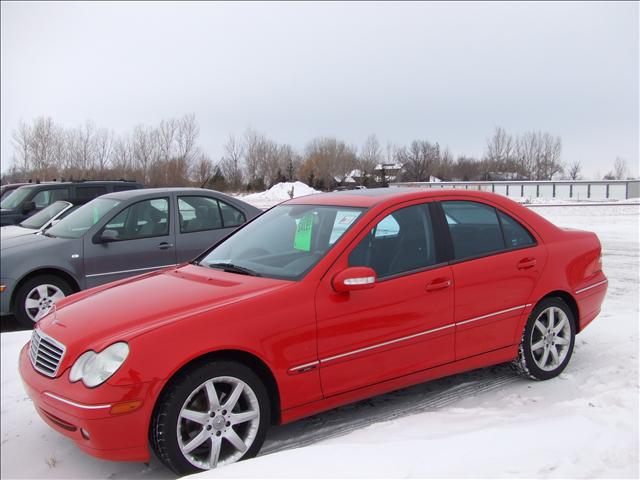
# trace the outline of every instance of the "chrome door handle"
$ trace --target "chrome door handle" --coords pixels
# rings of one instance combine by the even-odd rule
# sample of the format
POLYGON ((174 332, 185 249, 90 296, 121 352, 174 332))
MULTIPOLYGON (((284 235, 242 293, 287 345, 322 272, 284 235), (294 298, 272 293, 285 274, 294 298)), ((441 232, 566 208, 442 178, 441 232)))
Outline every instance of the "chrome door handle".
POLYGON ((163 242, 159 244, 158 243, 157 248, 162 249, 172 248, 175 245, 165 242, 163 242))

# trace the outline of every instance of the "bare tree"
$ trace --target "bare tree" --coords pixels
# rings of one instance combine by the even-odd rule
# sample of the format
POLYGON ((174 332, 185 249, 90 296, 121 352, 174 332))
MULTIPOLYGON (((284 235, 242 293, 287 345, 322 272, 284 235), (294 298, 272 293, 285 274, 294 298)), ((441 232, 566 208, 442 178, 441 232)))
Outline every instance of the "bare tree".
POLYGON ((204 187, 214 175, 214 167, 213 163, 210 158, 203 154, 200 154, 194 166, 194 175, 193 175, 196 186, 200 187, 204 187))
POLYGON ((230 134, 224 146, 223 145, 224 155, 220 163, 221 172, 227 181, 229 188, 236 190, 240 189, 243 181, 242 162, 245 152, 244 145, 234 135, 230 134))
POLYGON ((577 180, 580 178, 581 166, 581 162, 577 161, 572 163, 567 167, 567 175, 569 179, 573 180, 577 180))
POLYGON ((360 171, 360 181, 361 185, 369 184, 369 179, 374 176, 374 171, 377 165, 382 162, 382 150, 375 134, 371 134, 366 139, 357 161, 357 166, 360 171))
POLYGON ((627 164, 626 160, 620 157, 616 157, 614 164, 614 173, 615 179, 621 180, 626 178, 627 172, 627 164))
POLYGON ((440 161, 440 153, 438 143, 433 144, 427 141, 414 140, 408 147, 401 148, 396 155, 397 160, 403 167, 403 180, 410 181, 429 181, 430 176, 435 174, 435 171, 440 161))

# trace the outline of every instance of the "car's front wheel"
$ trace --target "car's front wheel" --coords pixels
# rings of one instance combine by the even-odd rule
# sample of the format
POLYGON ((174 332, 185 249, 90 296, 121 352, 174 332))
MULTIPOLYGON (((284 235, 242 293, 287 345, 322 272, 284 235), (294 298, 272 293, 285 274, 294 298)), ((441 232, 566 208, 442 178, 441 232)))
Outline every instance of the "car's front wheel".
POLYGON ((63 279, 55 275, 45 274, 47 275, 38 275, 29 279, 18 288, 15 298, 15 312, 16 319, 20 325, 26 328, 33 328, 36 322, 42 318, 51 308, 55 302, 74 292, 71 286, 63 279))
POLYGON ((263 443, 270 420, 270 402, 266 389, 258 376, 249 368, 239 363, 227 361, 219 361, 200 365, 186 372, 170 384, 159 400, 150 430, 151 443, 157 455, 163 463, 178 474, 184 474, 211 469, 255 456, 263 443))
POLYGON ((569 307, 561 298, 544 298, 533 310, 526 325, 519 349, 518 357, 514 360, 513 365, 518 372, 524 376, 539 380, 547 380, 559 375, 566 367, 572 355, 575 338, 575 319, 573 313, 569 307))

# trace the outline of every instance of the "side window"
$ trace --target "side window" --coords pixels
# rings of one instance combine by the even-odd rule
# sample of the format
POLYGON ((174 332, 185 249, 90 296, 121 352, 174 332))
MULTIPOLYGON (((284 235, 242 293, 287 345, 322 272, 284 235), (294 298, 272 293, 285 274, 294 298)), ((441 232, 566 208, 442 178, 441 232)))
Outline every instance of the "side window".
POLYGON ((536 243, 535 239, 528 230, 515 220, 503 212, 499 212, 499 215, 507 248, 518 248, 533 245, 536 243))
POLYGON ((373 268, 377 274, 381 278, 430 266, 437 263, 437 259, 433 227, 428 207, 425 203, 400 209, 387 216, 374 226, 349 255, 349 266, 367 266, 373 268))
POLYGON ((505 248, 503 237, 496 211, 493 207, 481 203, 466 201, 444 201, 442 205, 450 232, 453 244, 455 258, 459 259, 478 256, 502 250, 505 248))
POLYGON ((209 197, 197 196, 182 196, 178 198, 180 233, 188 233, 222 228, 223 225, 218 201, 209 197))
POLYGON ((131 185, 114 185, 113 188, 113 192, 126 191, 130 190, 135 189, 135 186, 131 185))
POLYGON ((169 202, 167 198, 161 198, 159 199, 147 200, 139 202, 128 207, 111 219, 104 229, 113 230, 117 232, 117 240, 129 240, 169 235, 169 202))
POLYGON ((234 227, 242 225, 246 220, 245 216, 242 212, 235 208, 227 204, 222 201, 218 200, 219 205, 222 216, 223 226, 226 228, 230 227, 234 227))
POLYGON ((69 195, 67 188, 57 188, 59 189, 43 190, 39 192, 34 196, 32 200, 35 204, 36 208, 39 209, 43 208, 58 200, 64 200, 68 199, 69 195))
POLYGON ((76 198, 81 199, 92 199, 107 193, 106 187, 102 186, 77 186, 76 189, 76 198))

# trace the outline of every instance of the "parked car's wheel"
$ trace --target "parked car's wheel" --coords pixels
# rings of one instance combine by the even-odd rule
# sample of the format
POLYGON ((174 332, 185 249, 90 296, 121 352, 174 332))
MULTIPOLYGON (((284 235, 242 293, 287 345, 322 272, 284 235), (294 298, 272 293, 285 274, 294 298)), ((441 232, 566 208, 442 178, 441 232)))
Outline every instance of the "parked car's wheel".
POLYGON ((227 361, 218 361, 196 367, 177 378, 162 394, 156 407, 150 431, 151 443, 157 455, 164 464, 178 474, 185 474, 215 468, 255 456, 262 445, 270 422, 270 401, 265 386, 257 375, 249 368, 239 363, 227 361))
POLYGON ((538 380, 547 380, 559 375, 566 367, 572 355, 575 338, 575 319, 573 313, 567 304, 561 298, 546 298, 535 307, 529 318, 520 344, 518 357, 514 360, 513 365, 518 372, 524 376, 538 380))
POLYGON ((55 302, 73 293, 72 287, 63 279, 55 275, 47 274, 36 276, 28 280, 20 286, 16 293, 14 314, 19 324, 26 328, 33 328, 35 323, 46 314, 55 302))

